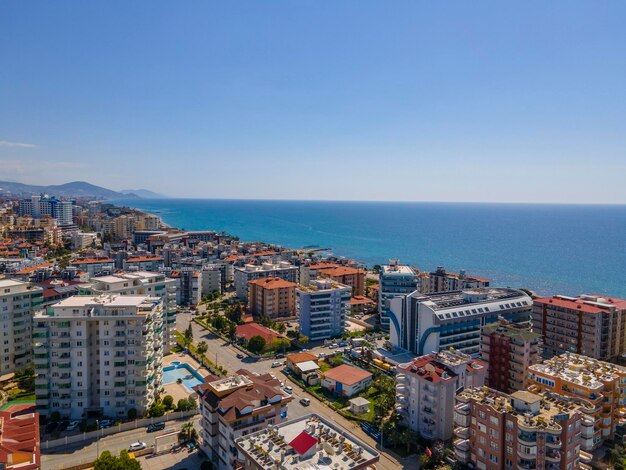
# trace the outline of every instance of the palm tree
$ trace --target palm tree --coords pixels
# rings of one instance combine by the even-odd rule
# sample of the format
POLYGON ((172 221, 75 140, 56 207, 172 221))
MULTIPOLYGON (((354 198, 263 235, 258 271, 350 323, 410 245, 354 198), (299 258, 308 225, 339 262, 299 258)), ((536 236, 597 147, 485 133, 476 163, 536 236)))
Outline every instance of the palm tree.
POLYGON ((194 427, 192 422, 187 422, 182 426, 180 434, 181 439, 186 442, 191 440, 193 435, 194 427))
POLYGON ((204 365, 203 361, 204 359, 204 354, 208 351, 208 347, 206 342, 204 341, 200 341, 197 346, 196 350, 200 357, 202 365, 204 365))

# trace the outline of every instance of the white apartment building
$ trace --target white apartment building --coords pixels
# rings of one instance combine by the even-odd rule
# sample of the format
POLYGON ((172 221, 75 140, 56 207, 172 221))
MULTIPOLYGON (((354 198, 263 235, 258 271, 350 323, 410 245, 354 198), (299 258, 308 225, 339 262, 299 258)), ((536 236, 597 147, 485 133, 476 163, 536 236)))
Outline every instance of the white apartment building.
POLYGON ((0 376, 6 375, 25 368, 32 363, 31 349, 32 317, 43 302, 43 289, 33 286, 29 283, 10 279, 0 279, 0 376))
POLYGON ((311 341, 326 339, 343 334, 345 325, 345 317, 351 297, 352 287, 337 283, 331 279, 312 280, 308 286, 300 286, 296 288, 296 307, 300 331, 304 335, 308 336, 311 341))
POLYGON ((291 282, 298 282, 299 274, 299 268, 287 262, 281 262, 276 264, 268 263, 263 263, 259 265, 247 264, 243 267, 234 267, 234 283, 238 299, 247 300, 248 296, 248 283, 253 280, 268 277, 276 277, 291 282))
POLYGON ((114 417, 125 417, 130 409, 136 409, 139 415, 143 415, 154 400, 156 393, 162 388, 162 364, 163 352, 162 341, 163 323, 162 300, 156 297, 110 294, 97 296, 76 296, 68 298, 50 307, 48 313, 38 313, 34 319, 33 332, 36 337, 34 343, 35 383, 37 408, 39 413, 46 415, 56 411, 63 416, 72 419, 103 415, 114 417))
POLYGON ((390 260, 388 265, 381 266, 379 277, 379 312, 381 329, 385 331, 390 331, 390 321, 395 321, 394 316, 390 317, 390 300, 398 296, 409 294, 417 290, 419 282, 417 273, 411 267, 404 265, 400 265, 398 260, 390 260))
POLYGON ((202 267, 202 281, 201 294, 206 295, 216 291, 222 293, 222 285, 223 271, 219 265, 212 265, 206 265, 202 267))
POLYGON ((235 445, 235 440, 241 437, 283 422, 287 419, 287 405, 294 397, 282 391, 280 381, 269 374, 259 375, 241 368, 236 375, 221 379, 214 376, 205 377, 205 382, 193 388, 199 395, 199 406, 201 417, 200 448, 213 463, 214 468, 221 470, 231 470, 239 467, 235 445))
POLYGON ((126 295, 139 295, 162 298, 163 306, 163 320, 164 326, 162 339, 163 339, 164 354, 168 354, 170 350, 175 344, 176 315, 177 311, 176 299, 177 281, 167 277, 161 273, 139 271, 130 273, 119 272, 114 275, 104 276, 92 278, 89 283, 80 286, 80 293, 87 295, 115 294, 126 295))
POLYGON ((506 288, 493 288, 489 287, 460 291, 423 294, 417 291, 410 294, 392 299, 390 315, 392 317, 390 339, 393 346, 421 355, 435 351, 446 350, 452 347, 475 357, 479 356, 481 336, 481 328, 487 324, 495 323, 500 317, 514 323, 527 324, 531 321, 532 299, 522 291, 506 288))
POLYGON ((461 387, 483 387, 486 374, 486 365, 466 354, 451 350, 434 353, 416 358, 410 362, 397 365, 396 386, 396 409, 408 427, 425 438, 431 440, 447 440, 452 438, 454 425, 455 392, 461 387))

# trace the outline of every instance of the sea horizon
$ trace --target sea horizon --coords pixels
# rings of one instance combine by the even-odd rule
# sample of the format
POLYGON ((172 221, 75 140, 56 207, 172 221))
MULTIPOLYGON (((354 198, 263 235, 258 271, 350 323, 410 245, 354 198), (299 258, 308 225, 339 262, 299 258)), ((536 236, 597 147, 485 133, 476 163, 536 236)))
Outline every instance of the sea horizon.
POLYGON ((591 293, 626 297, 626 281, 623 270, 626 265, 626 254, 623 245, 626 238, 626 204, 509 203, 505 202, 363 201, 166 198, 161 199, 120 199, 112 202, 159 215, 166 225, 187 230, 214 230, 238 236, 242 241, 257 241, 279 245, 293 249, 314 246, 331 249, 334 255, 353 259, 366 265, 383 264, 393 258, 431 272, 441 265, 452 273, 464 269, 469 274, 491 279, 494 286, 528 288, 542 295, 591 293))

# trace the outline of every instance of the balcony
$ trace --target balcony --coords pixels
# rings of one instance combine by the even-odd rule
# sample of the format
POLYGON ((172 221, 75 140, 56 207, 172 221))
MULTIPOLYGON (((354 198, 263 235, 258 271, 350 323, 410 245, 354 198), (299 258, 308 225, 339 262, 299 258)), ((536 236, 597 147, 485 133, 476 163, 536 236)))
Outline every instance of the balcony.
POLYGON ((456 427, 454 430, 454 435, 459 438, 462 439, 468 439, 469 435, 469 429, 466 427, 456 427))
POLYGON ((466 403, 462 403, 464 404, 459 404, 455 406, 455 411, 460 414, 463 415, 469 415, 470 411, 470 405, 466 403))
POLYGON ((518 435, 518 441, 522 444, 528 446, 536 446, 536 434, 533 433, 521 432, 518 435))
POLYGON ((546 438, 546 446, 554 448, 560 448, 562 444, 560 438, 554 436, 548 435, 546 438))
POLYGON ((470 448, 470 444, 468 439, 458 439, 454 441, 454 448, 462 451, 468 452, 470 448))
POLYGON ((560 451, 548 450, 545 455, 545 460, 549 462, 559 463, 561 460, 561 455, 560 451))

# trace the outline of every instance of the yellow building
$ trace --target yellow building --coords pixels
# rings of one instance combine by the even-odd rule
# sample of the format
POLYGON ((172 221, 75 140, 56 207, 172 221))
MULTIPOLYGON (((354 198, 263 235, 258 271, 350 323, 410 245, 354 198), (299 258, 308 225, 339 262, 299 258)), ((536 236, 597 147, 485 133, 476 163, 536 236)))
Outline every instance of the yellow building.
POLYGON ((582 449, 591 450, 598 448, 606 439, 613 439, 617 425, 626 412, 626 368, 602 361, 573 353, 566 353, 545 361, 541 364, 530 366, 528 370, 529 376, 529 391, 534 392, 547 390, 552 391, 564 396, 570 397, 584 405, 582 410, 587 416, 582 423, 582 449))

